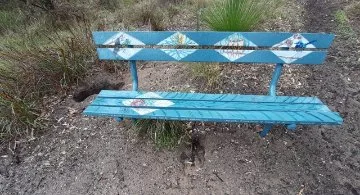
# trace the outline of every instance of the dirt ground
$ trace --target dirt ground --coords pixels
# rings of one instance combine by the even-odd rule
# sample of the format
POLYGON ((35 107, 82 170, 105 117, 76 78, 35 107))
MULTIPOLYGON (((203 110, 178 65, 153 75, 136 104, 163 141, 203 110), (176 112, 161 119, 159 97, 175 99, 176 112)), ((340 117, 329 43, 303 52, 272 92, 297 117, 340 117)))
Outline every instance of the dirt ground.
MULTIPOLYGON (((197 132, 201 135, 200 142, 205 151, 203 163, 197 163, 193 168, 181 163, 180 154, 189 150, 185 147, 180 147, 171 151, 165 150, 155 150, 151 142, 138 139, 133 130, 128 128, 128 122, 118 123, 114 119, 84 117, 81 112, 95 96, 90 97, 78 104, 69 96, 49 104, 49 112, 54 122, 48 130, 32 141, 18 142, 13 155, 7 147, 2 147, 0 159, 0 194, 296 194, 339 194, 360 195, 360 47, 359 38, 353 39, 337 36, 325 65, 313 67, 286 67, 281 79, 280 92, 287 95, 296 95, 317 96, 334 110, 340 112, 344 119, 343 126, 301 126, 294 132, 288 132, 282 127, 274 128, 265 139, 259 139, 254 125, 240 124, 214 124, 196 125, 197 132)), ((160 63, 144 63, 139 66, 140 87, 145 90, 198 90, 199 82, 189 79, 186 67, 180 64, 160 63)), ((333 16, 336 11, 348 5, 351 1, 341 0, 302 0, 293 4, 299 11, 297 21, 303 21, 302 26, 293 25, 291 31, 310 32, 336 32, 337 25, 333 16)), ((265 94, 273 66, 223 66, 223 74, 219 90, 229 93, 265 94)), ((127 75, 119 75, 113 80, 125 82, 124 89, 130 89, 130 81, 127 75)), ((360 37, 359 21, 352 21, 355 34, 360 37)))

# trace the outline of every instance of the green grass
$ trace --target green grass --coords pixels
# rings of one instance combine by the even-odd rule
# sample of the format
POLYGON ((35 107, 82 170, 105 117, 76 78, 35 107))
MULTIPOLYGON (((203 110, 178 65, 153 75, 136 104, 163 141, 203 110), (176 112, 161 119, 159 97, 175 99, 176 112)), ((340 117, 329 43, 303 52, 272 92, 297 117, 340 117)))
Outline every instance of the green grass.
POLYGON ((190 71, 191 76, 195 78, 201 79, 205 82, 208 87, 212 87, 216 86, 219 82, 219 81, 221 74, 221 69, 219 63, 210 63, 212 64, 204 63, 192 63, 188 65, 188 67, 190 71))
POLYGON ((0 35, 10 31, 15 32, 19 31, 20 30, 25 27, 24 23, 25 17, 24 19, 24 14, 19 10, 16 9, 12 11, 4 10, 0 10, 0 35))
POLYGON ((213 30, 220 31, 249 31, 255 28, 262 20, 267 18, 274 14, 275 10, 279 5, 280 1, 276 0, 216 0, 211 6, 204 10, 202 14, 202 18, 205 23, 213 30))
POLYGON ((345 11, 341 10, 337 10, 335 14, 335 21, 337 22, 338 26, 337 31, 343 36, 348 37, 352 37, 356 34, 355 33, 350 24, 350 22, 348 16, 347 16, 345 11))
POLYGON ((188 137, 186 133, 186 127, 184 123, 179 121, 152 120, 140 119, 134 123, 134 128, 138 133, 139 137, 146 137, 150 138, 158 149, 163 149, 161 148, 170 149, 177 147, 182 141, 187 139, 188 137))

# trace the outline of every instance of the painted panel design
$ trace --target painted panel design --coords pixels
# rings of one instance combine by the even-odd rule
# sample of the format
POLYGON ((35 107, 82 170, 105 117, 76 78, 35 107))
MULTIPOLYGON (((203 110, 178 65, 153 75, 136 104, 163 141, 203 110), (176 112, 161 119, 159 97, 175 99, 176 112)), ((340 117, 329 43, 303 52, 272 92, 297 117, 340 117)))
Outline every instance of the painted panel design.
POLYGON ((129 35, 128 34, 123 32, 119 32, 112 36, 104 42, 104 45, 145 45, 144 43, 137 39, 129 35))
POLYGON ((334 38, 334 34, 312 33, 299 33, 277 32, 217 32, 205 31, 201 32, 185 31, 176 32, 172 31, 156 32, 143 32, 139 31, 119 32, 111 32, 107 31, 105 32, 93 32, 94 41, 96 45, 114 45, 115 40, 119 39, 121 44, 132 45, 190 45, 219 46, 240 45, 254 47, 252 46, 265 47, 280 47, 303 48, 317 48, 319 49, 328 48, 331 44, 334 38), (129 39, 131 43, 130 44, 125 40, 129 39))
POLYGON ((184 58, 198 50, 194 49, 161 49, 161 51, 162 51, 176 60, 179 61, 184 58))
POLYGON ((255 50, 234 50, 226 49, 223 49, 219 50, 214 50, 229 60, 233 62, 234 61, 238 60, 248 54, 252 53, 255 50))
POLYGON ((313 52, 309 51, 289 51, 285 52, 281 51, 272 51, 273 53, 287 64, 290 64, 300 59, 301 59, 307 55, 308 55, 313 52))
POLYGON ((256 45, 252 42, 244 37, 241 33, 235 33, 231 35, 222 40, 215 44, 215 46, 224 46, 241 47, 254 47, 258 46, 256 45))
POLYGON ((310 41, 308 40, 300 34, 295 34, 283 41, 274 45, 273 47, 277 47, 294 48, 317 48, 312 44, 314 43, 318 40, 312 40, 310 41))
POLYGON ((119 56, 123 59, 128 60, 132 57, 137 53, 143 49, 141 48, 134 48, 130 49, 122 48, 109 48, 107 49, 119 56))
MULTIPOLYGON (((152 92, 148 92, 148 93, 143 94, 136 97, 138 99, 128 99, 122 100, 122 104, 129 107, 136 107, 134 108, 130 108, 140 115, 144 115, 155 111, 159 109, 159 108, 168 107, 174 104, 174 103, 168 100, 159 100, 163 98, 161 96, 157 94, 152 92), (149 99, 151 98, 157 98, 155 99, 149 99), (151 108, 146 108, 148 107, 153 107, 151 108), (141 98, 145 98, 146 99, 141 99, 141 98)), ((106 99, 97 100, 102 103, 106 103, 106 99)))
POLYGON ((194 46, 198 45, 197 43, 189 38, 185 35, 179 32, 176 32, 176 33, 158 43, 157 45, 185 45, 194 46))
POLYGON ((133 60, 156 61, 171 61, 194 62, 225 62, 248 63, 284 63, 294 64, 292 63, 301 64, 322 64, 326 56, 326 51, 300 51, 256 50, 219 50, 203 49, 199 50, 193 49, 172 49, 132 48, 117 48, 113 49, 105 48, 97 48, 98 54, 100 60, 133 60))

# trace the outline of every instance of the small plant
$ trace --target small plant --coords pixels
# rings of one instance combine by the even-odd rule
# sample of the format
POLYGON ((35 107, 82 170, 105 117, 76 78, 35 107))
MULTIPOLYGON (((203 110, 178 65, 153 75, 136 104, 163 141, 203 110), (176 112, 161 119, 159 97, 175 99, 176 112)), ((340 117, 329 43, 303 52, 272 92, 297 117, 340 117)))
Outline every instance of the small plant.
POLYGON ((338 25, 338 30, 340 34, 347 37, 351 37, 354 36, 355 33, 351 26, 349 22, 350 22, 344 10, 338 10, 335 14, 335 19, 338 25))
POLYGON ((279 0, 216 0, 213 5, 208 8, 204 10, 202 17, 204 21, 212 30, 221 31, 249 31, 256 27, 260 22, 274 12, 274 10, 278 4, 279 0))
POLYGON ((212 87, 218 83, 220 78, 221 73, 221 69, 219 63, 205 64, 207 63, 191 63, 193 64, 189 64, 188 66, 191 72, 190 72, 193 77, 202 79, 206 81, 207 86, 212 87))
POLYGON ((139 136, 145 137, 149 137, 154 143, 157 148, 166 148, 171 149, 175 147, 181 143, 181 141, 187 138, 186 131, 186 127, 184 123, 179 121, 152 120, 142 119, 140 119, 135 122, 134 126, 137 131, 138 131, 139 136))

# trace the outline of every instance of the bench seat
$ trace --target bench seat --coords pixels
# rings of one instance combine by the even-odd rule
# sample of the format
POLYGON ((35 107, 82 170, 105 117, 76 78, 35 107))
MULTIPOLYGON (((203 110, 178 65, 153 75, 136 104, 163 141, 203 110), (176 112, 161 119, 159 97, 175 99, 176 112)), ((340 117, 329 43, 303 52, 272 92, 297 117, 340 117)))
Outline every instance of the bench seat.
POLYGON ((119 118, 152 119, 199 121, 228 122, 256 123, 269 124, 286 124, 321 125, 325 124, 330 125, 338 125, 342 124, 342 119, 338 113, 333 112, 316 97, 267 96, 261 95, 212 94, 194 93, 164 92, 119 91, 106 90, 102 90, 93 102, 85 109, 84 114, 90 116, 99 116, 119 118))

